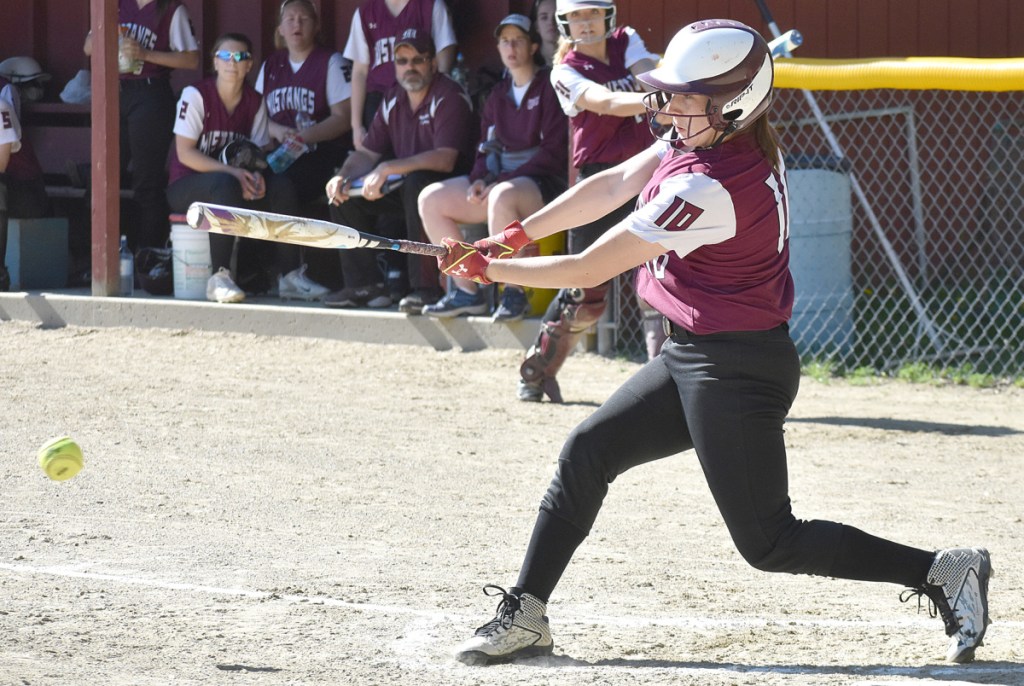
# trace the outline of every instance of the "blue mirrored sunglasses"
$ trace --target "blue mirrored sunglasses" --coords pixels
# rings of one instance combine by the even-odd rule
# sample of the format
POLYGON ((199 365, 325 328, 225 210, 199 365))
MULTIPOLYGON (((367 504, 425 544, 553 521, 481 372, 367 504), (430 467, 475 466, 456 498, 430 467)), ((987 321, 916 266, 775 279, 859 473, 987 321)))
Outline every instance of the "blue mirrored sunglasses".
POLYGON ((252 56, 251 53, 247 51, 235 52, 224 50, 218 50, 215 54, 216 57, 225 61, 233 61, 238 62, 251 60, 252 56))

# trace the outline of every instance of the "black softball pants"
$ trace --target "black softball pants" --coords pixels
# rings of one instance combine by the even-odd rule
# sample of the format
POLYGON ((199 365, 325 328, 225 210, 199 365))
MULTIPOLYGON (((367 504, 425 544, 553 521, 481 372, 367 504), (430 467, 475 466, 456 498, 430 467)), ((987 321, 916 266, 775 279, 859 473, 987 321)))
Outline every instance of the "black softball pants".
POLYGON ((166 244, 169 234, 167 201, 165 195, 168 183, 166 167, 169 149, 173 139, 173 128, 176 111, 176 99, 167 77, 144 79, 121 79, 120 84, 120 142, 122 175, 129 171, 139 215, 135 242, 138 247, 161 247, 166 244))
MULTIPOLYGON (((167 201, 174 212, 185 213, 192 202, 202 202, 267 211, 294 216, 297 204, 295 185, 286 177, 268 172, 265 174, 266 192, 263 198, 256 200, 244 200, 241 183, 233 175, 226 172, 205 172, 187 175, 173 182, 167 189, 167 201)), ((211 232, 209 236, 210 242, 212 271, 216 273, 221 268, 229 269, 236 237, 211 232)), ((278 269, 284 274, 298 267, 301 261, 299 245, 276 242, 274 246, 278 269)), ((249 239, 255 244, 263 243, 255 239, 249 239)))
POLYGON ((800 573, 918 585, 926 574, 934 553, 892 543, 836 522, 797 519, 791 509, 783 423, 798 390, 800 368, 798 356, 785 325, 769 331, 714 334, 706 336, 678 335, 667 341, 661 353, 618 389, 596 412, 572 431, 560 454, 557 471, 543 499, 539 518, 516 586, 546 600, 575 549, 591 529, 611 482, 630 468, 694 448, 714 498, 737 549, 748 563, 762 571, 800 573))
MULTIPOLYGON (((351 198, 340 205, 330 205, 331 220, 373 234, 377 218, 386 215, 404 216, 405 234, 399 235, 390 227, 382 232, 387 238, 397 238, 423 242, 428 241, 418 212, 418 198, 422 190, 431 184, 452 177, 450 173, 418 170, 408 174, 400 187, 377 200, 372 201, 359 197, 351 198)), ((338 250, 345 287, 362 287, 384 282, 385 277, 381 270, 377 259, 379 252, 372 249, 338 250)), ((410 284, 414 290, 441 290, 436 258, 412 254, 407 254, 406 259, 410 284)))

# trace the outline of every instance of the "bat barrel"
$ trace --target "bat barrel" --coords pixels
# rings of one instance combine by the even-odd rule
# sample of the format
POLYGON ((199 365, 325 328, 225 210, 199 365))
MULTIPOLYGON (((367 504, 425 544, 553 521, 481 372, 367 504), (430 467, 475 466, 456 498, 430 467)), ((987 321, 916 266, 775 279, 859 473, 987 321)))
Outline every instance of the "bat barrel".
POLYGON ((802 34, 797 30, 791 29, 769 42, 769 47, 773 58, 784 56, 788 56, 793 50, 802 45, 803 39, 802 34))

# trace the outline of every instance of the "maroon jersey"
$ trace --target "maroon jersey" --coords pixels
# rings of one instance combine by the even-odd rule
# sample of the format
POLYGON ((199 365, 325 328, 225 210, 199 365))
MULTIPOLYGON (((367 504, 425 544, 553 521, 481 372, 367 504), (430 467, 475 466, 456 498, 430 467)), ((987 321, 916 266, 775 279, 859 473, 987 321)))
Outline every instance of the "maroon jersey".
POLYGON ((753 135, 743 135, 712 149, 681 153, 662 143, 658 146, 665 156, 639 197, 638 208, 627 220, 631 233, 665 248, 665 253, 640 268, 637 275, 638 295, 676 324, 696 334, 772 329, 791 318, 795 287, 789 269, 789 211, 787 178, 780 158, 780 171, 775 171, 764 157, 753 135))
MULTIPOLYGON (((158 7, 159 2, 152 2, 140 9, 136 0, 119 0, 119 25, 125 29, 127 35, 137 41, 143 49, 165 52, 171 51, 171 27, 175 12, 183 4, 177 0, 171 0, 162 11, 158 7)), ((139 79, 166 76, 172 69, 149 62, 145 62, 139 74, 120 74, 120 79, 139 79)))
MULTIPOLYGON (((178 104, 177 116, 174 127, 174 133, 197 141, 197 149, 207 156, 216 158, 227 144, 238 139, 248 139, 261 146, 269 142, 268 121, 263 100, 259 93, 247 83, 243 87, 242 99, 232 113, 228 113, 216 89, 216 77, 210 77, 184 89, 178 104)), ((172 146, 169 181, 173 182, 183 177, 197 172, 182 163, 178 158, 176 146, 172 146)))
MULTIPOLYGON (((24 180, 32 180, 41 178, 43 173, 30 143, 24 135, 17 109, 18 94, 8 80, 0 76, 0 95, 7 89, 11 99, 0 102, 0 144, 10 143, 14 148, 20 143, 18 151, 11 154, 8 163, 6 174, 15 179, 24 180)), ((0 264, 2 264, 2 256, 0 256, 0 264)))
POLYGON ((398 84, 388 90, 369 128, 364 144, 367 149, 382 155, 384 159, 399 159, 439 148, 451 148, 460 151, 456 169, 468 170, 473 154, 473 139, 465 134, 475 126, 468 97, 459 85, 443 74, 436 74, 423 101, 414 113, 411 108, 407 92, 398 84))
POLYGON ((326 86, 329 64, 333 51, 318 45, 305 60, 297 72, 293 72, 289 62, 287 49, 278 50, 268 58, 264 66, 263 92, 265 96, 268 114, 271 120, 286 127, 295 128, 295 117, 298 112, 304 112, 312 116, 314 121, 321 122, 330 115, 326 86))
MULTIPOLYGON (((507 76, 493 89, 484 105, 481 117, 481 141, 493 138, 500 141, 506 152, 514 152, 537 149, 531 157, 513 170, 503 170, 496 180, 501 181, 522 176, 565 176, 567 171, 567 145, 568 139, 566 119, 550 81, 548 69, 541 69, 529 85, 520 105, 516 105, 511 92, 513 85, 512 76, 507 76)), ((470 177, 471 181, 484 178, 487 172, 486 154, 479 152, 470 177)))
MULTIPOLYGON (((598 114, 584 109, 573 113, 570 119, 573 139, 573 165, 577 168, 593 163, 616 163, 626 160, 651 145, 652 136, 644 115, 621 117, 598 114)), ((607 40, 608 64, 573 50, 569 51, 563 60, 552 72, 552 79, 556 90, 563 99, 575 102, 577 95, 576 81, 581 77, 617 92, 643 92, 642 88, 627 66, 627 50, 630 46, 630 29, 618 27, 607 40)))
POLYGON ((394 38, 408 28, 414 28, 426 35, 432 35, 432 16, 435 0, 410 0, 408 4, 397 17, 392 15, 384 0, 372 0, 360 6, 359 11, 363 33, 371 54, 371 59, 366 88, 367 92, 384 92, 396 82, 395 68, 392 62, 394 54, 394 38))

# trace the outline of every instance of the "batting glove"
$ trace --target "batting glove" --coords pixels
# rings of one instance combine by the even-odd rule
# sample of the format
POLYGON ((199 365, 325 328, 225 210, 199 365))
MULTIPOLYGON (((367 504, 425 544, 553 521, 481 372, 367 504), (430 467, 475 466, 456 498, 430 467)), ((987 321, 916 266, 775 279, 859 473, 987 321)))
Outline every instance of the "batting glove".
POLYGON ((513 256, 532 241, 526 234, 520 221, 512 221, 501 233, 476 241, 473 245, 479 252, 491 259, 505 259, 513 256))
POLYGON ((493 283, 484 275, 491 258, 481 253, 474 245, 444 237, 442 243, 449 248, 446 256, 438 258, 439 268, 442 273, 454 277, 470 280, 483 285, 493 283))

